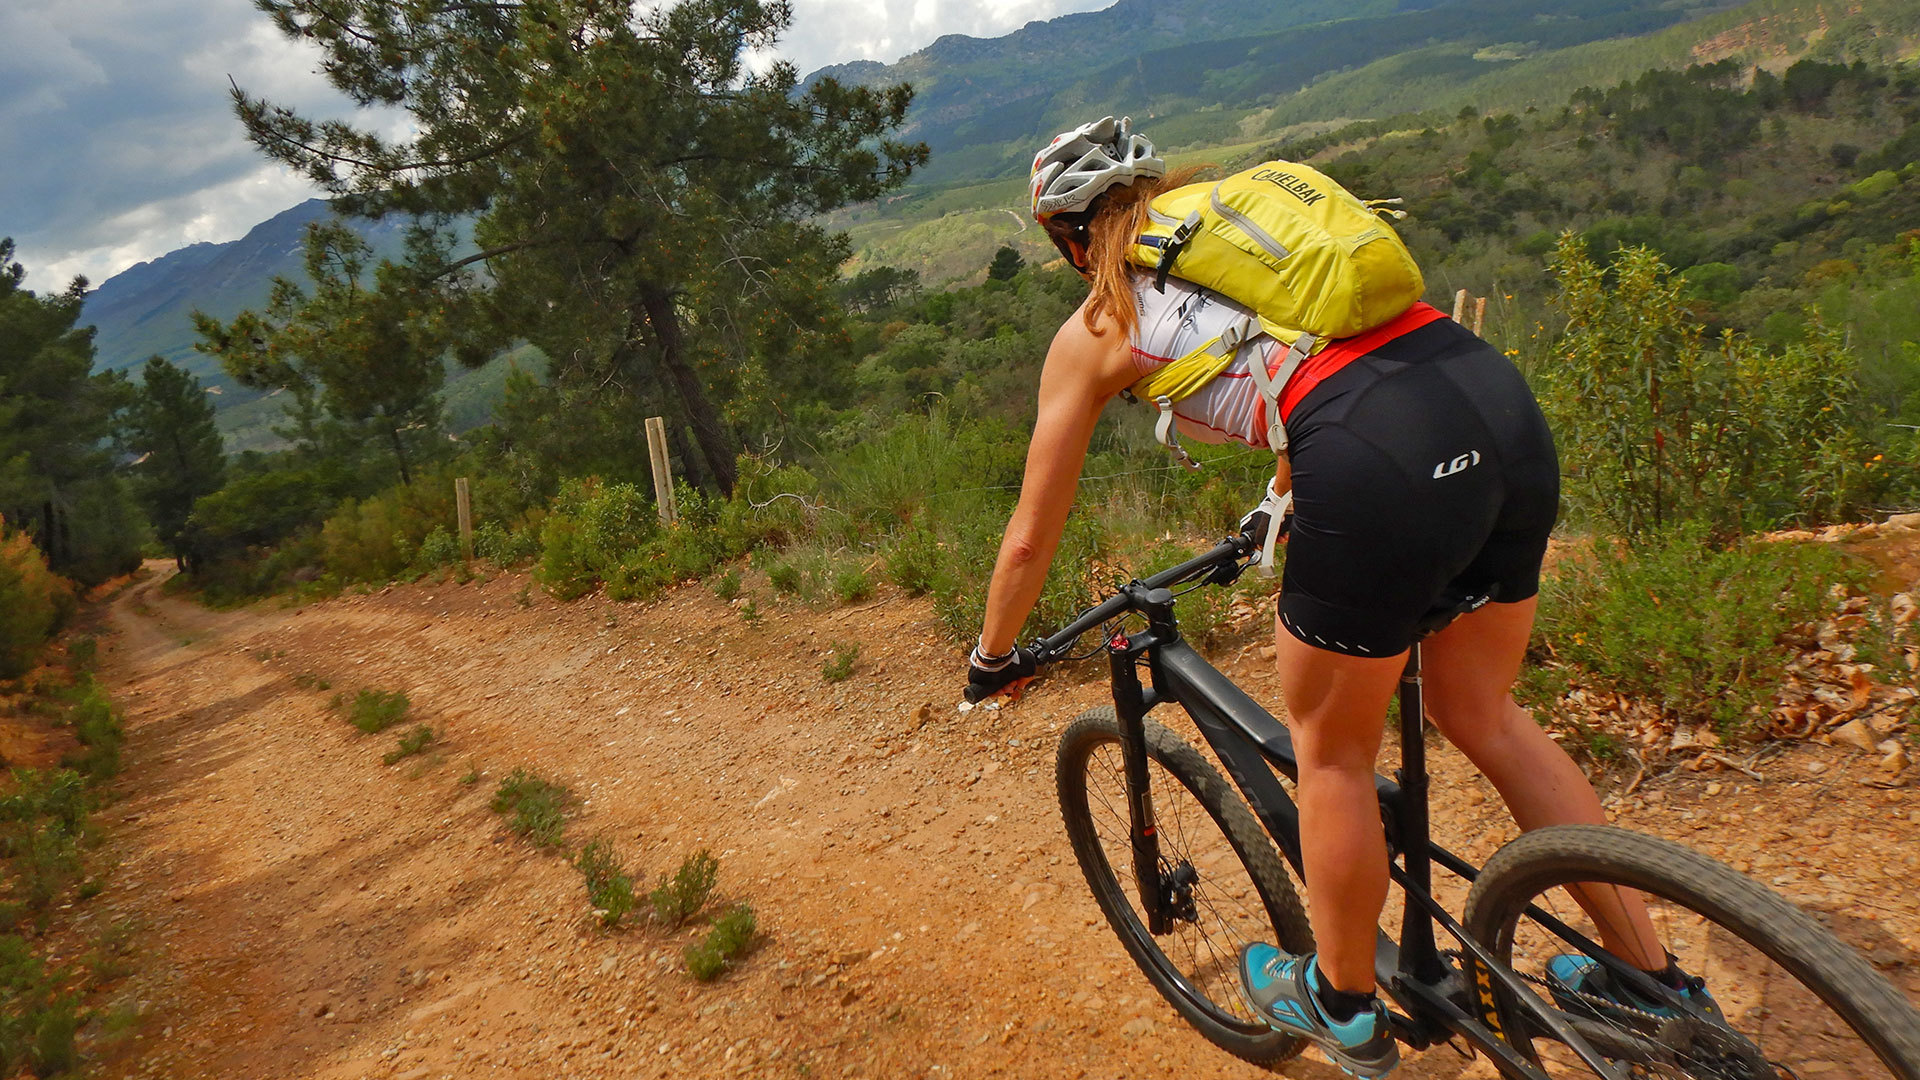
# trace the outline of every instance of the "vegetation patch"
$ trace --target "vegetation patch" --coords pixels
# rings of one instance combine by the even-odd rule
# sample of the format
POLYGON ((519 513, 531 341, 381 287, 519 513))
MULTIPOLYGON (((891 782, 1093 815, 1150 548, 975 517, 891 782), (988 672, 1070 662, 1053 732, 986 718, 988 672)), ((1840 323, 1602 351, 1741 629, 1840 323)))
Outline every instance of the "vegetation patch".
POLYGON ((686 948, 683 953, 688 972, 696 979, 703 982, 713 980, 733 966, 735 960, 746 953, 753 945, 756 928, 756 917, 751 905, 743 901, 735 904, 716 920, 703 940, 686 948))
POLYGON ((565 788, 542 779, 523 768, 516 768, 497 788, 490 805, 495 812, 507 816, 510 830, 540 847, 555 847, 563 842, 567 808, 571 796, 565 788))
POLYGON ((1708 543, 1704 526, 1695 525, 1635 546, 1602 543, 1586 556, 1564 561, 1544 579, 1537 631, 1546 666, 1528 677, 1532 700, 1552 707, 1564 690, 1577 686, 1623 694, 1645 701, 1685 724, 1710 723, 1723 735, 1742 734, 1761 722, 1775 701, 1786 666, 1797 653, 1793 632, 1831 613, 1833 585, 1862 584, 1868 572, 1828 545, 1745 540, 1724 548, 1708 543))
POLYGON ((581 848, 574 860, 574 865, 584 879, 590 902, 601 925, 607 928, 615 927, 635 907, 636 899, 633 889, 634 879, 623 867, 611 840, 605 837, 596 837, 581 848))
POLYGON ((352 725, 363 733, 372 734, 382 732, 404 720, 410 708, 410 702, 404 691, 384 691, 372 688, 361 688, 346 706, 348 718, 352 725))
POLYGON ((835 641, 831 646, 831 656, 823 664, 821 670, 822 677, 828 682, 836 682, 843 681, 852 675, 859 653, 859 643, 835 641))
POLYGON ((419 724, 399 738, 397 747, 383 756, 384 764, 391 765, 406 758, 419 754, 436 739, 436 734, 432 728, 424 724, 419 724))
POLYGON ((719 863, 709 850, 702 849, 687 857, 671 876, 663 875, 658 885, 648 896, 656 922, 669 927, 678 927, 697 914, 706 903, 716 883, 719 863))
POLYGON ((108 780, 119 772, 121 749, 125 741, 125 732, 118 711, 91 674, 83 674, 69 694, 74 698, 67 719, 80 746, 79 751, 68 754, 62 763, 93 782, 108 780))

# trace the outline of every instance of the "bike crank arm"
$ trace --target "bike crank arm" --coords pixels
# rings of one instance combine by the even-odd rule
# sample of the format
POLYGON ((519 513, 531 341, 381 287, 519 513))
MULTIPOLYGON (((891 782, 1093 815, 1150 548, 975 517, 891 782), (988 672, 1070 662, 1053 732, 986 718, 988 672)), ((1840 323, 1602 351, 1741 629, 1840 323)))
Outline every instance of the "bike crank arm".
MULTIPOLYGON (((1424 891, 1412 888, 1401 868, 1390 866, 1390 873, 1413 905, 1422 910, 1459 943, 1463 952, 1471 955, 1473 971, 1469 972, 1472 993, 1491 992, 1496 984, 1512 999, 1520 1003, 1545 1032, 1565 1045, 1600 1076, 1615 1080, 1631 1080, 1631 1073, 1610 1061, 1558 1011, 1548 1006, 1531 990, 1520 976, 1494 958, 1490 952, 1478 942, 1436 901, 1424 891)), ((1410 984, 1410 980, 1396 980, 1396 987, 1410 984)), ((1530 1069, 1525 1074, 1539 1075, 1538 1070, 1530 1069)))

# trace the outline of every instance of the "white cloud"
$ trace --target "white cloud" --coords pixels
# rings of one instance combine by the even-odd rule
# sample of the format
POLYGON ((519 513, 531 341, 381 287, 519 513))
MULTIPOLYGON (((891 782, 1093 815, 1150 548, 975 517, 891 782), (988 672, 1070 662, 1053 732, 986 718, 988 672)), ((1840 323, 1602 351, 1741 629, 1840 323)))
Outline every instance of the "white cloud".
POLYGON ((1109 6, 1114 0, 913 0, 912 4, 891 0, 794 0, 794 24, 776 52, 793 62, 803 74, 834 63, 866 58, 891 63, 949 33, 987 38, 1005 35, 1034 20, 1043 20, 1074 12, 1089 11, 1109 6))
MULTIPOLYGON (((0 0, 0 39, 9 46, 0 74, 0 235, 13 236, 33 289, 59 289, 76 272, 97 283, 131 265, 196 241, 224 241, 317 192, 301 178, 268 163, 245 139, 228 100, 229 75, 247 91, 316 116, 352 116, 352 105, 318 74, 318 50, 285 39, 244 0, 0 0)), ((891 62, 949 33, 993 38, 1034 20, 1104 7, 1110 0, 794 0, 794 23, 777 52, 804 72, 858 58, 891 62)), ((399 137, 407 133, 403 115, 355 115, 356 121, 399 137)))

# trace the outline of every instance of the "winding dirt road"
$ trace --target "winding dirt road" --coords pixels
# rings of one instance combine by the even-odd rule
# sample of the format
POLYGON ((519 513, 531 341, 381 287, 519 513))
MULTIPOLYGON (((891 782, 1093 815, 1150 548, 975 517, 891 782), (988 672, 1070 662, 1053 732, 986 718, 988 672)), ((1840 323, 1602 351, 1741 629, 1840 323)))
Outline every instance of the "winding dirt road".
MULTIPOLYGON (((159 573, 113 601, 103 675, 127 713, 130 737, 119 798, 105 813, 117 868, 102 903, 144 923, 142 962, 129 991, 147 1007, 139 1032, 103 1070, 109 1076, 292 1078, 841 1076, 1242 1077, 1253 1073, 1187 1031, 1125 958, 1081 883, 1054 810, 1050 761, 1057 730, 1102 695, 1100 685, 1056 679, 1008 711, 955 712, 956 661, 922 602, 893 596, 833 613, 772 605, 751 625, 704 588, 686 587, 653 604, 554 603, 513 573, 470 585, 411 586, 305 606, 216 613, 162 595, 159 573), (507 832, 487 804, 498 780, 522 766, 578 794, 570 840, 608 835, 649 881, 700 847, 720 856, 722 900, 751 900, 765 936, 739 970, 712 984, 695 984, 679 967, 688 933, 597 929, 576 871, 507 832), (334 691, 402 689, 441 737, 427 754, 384 766, 396 733, 361 736, 327 705, 334 691), (835 640, 861 644, 854 678, 828 685, 818 669, 835 640)), ((1920 992, 1914 799, 1857 785, 1868 766, 1819 747, 1778 762, 1768 783, 1704 794, 1706 778, 1672 778, 1619 805, 1623 821, 1725 854, 1822 913, 1911 993, 1920 992)), ((1436 751, 1438 833, 1480 858, 1511 834, 1497 802, 1451 751, 1436 751)), ((1408 1075, 1485 1076, 1445 1048, 1417 1056, 1408 1075)), ((1245 686, 1275 697, 1255 647, 1224 657, 1245 686)), ((1310 1054, 1285 1070, 1303 1080, 1339 1075, 1310 1054)))

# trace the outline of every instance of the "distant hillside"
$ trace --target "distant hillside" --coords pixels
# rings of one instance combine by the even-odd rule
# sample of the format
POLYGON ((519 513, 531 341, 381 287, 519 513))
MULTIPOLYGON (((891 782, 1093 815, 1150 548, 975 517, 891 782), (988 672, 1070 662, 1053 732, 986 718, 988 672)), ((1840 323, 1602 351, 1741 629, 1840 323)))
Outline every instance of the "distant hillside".
MULTIPOLYGON (((1833 60, 1910 58, 1920 43, 1920 0, 1749 0, 1438 0, 1382 6, 1355 0, 1340 20, 1321 16, 1286 29, 1146 48, 1152 36, 1140 33, 1137 54, 1087 70, 1062 63, 1032 65, 1011 41, 1067 21, 1036 25, 971 50, 954 71, 929 64, 929 49, 891 66, 870 64, 844 69, 844 75, 879 84, 905 78, 916 86, 915 133, 935 146, 935 163, 906 190, 882 203, 851 208, 833 218, 853 236, 856 254, 851 270, 882 264, 917 270, 929 285, 980 278, 996 246, 1011 243, 1031 259, 1051 259, 1053 249, 1025 217, 1024 175, 1032 148, 1050 133, 1103 113, 1130 113, 1174 160, 1232 164, 1290 153, 1289 145, 1360 119, 1406 117, 1416 130, 1471 106, 1483 113, 1558 108, 1581 86, 1611 86, 1651 69, 1728 59, 1778 70, 1804 56, 1833 60), (954 85, 992 99, 1000 82, 1028 89, 1021 109, 985 110, 970 124, 940 122, 941 115, 960 115, 954 85)), ((1076 19, 1116 27, 1138 5, 1123 3, 1076 19)), ((1290 6, 1291 11, 1314 12, 1315 4, 1290 6)))
MULTIPOLYGON (((1036 139, 1108 112, 1154 120, 1162 139, 1179 143, 1230 142, 1267 130, 1273 111, 1318 82, 1399 54, 1444 46, 1465 56, 1468 68, 1494 69, 1525 55, 1648 34, 1734 5, 1726 0, 1397 0, 1123 0, 1106 9, 1036 23, 992 41, 950 35, 890 66, 864 62, 815 73, 868 84, 911 82, 917 94, 906 134, 927 141, 936 154, 921 182, 988 179, 1023 165, 1036 139)), ((1334 112, 1313 119, 1355 114, 1334 112)))
MULTIPOLYGON (((212 358, 195 350, 191 313, 197 309, 223 320, 266 303, 274 276, 303 281, 302 240, 307 226, 332 214, 328 201, 314 198, 258 224, 239 240, 219 244, 199 243, 134 266, 105 281, 85 299, 82 320, 94 326, 98 370, 135 370, 157 354, 195 374, 217 399, 217 420, 232 450, 269 448, 278 442, 270 430, 282 421, 281 403, 235 384, 212 358)), ((507 365, 503 360, 479 372, 454 371, 446 393, 450 425, 458 431, 487 421, 507 365)), ((395 218, 383 221, 349 220, 349 224, 373 246, 375 258, 401 256, 407 221, 395 218)))
MULTIPOLYGON (((192 350, 194 338, 190 315, 196 308, 221 319, 230 319, 244 309, 264 305, 274 275, 302 280, 301 245, 307 224, 327 218, 332 213, 326 200, 312 199, 258 224, 240 239, 222 244, 198 243, 133 267, 105 281, 86 299, 82 320, 96 326, 97 366, 103 370, 123 370, 137 367, 155 353, 181 365, 211 385, 233 388, 214 360, 192 350)), ((355 229, 372 243, 378 255, 399 255, 405 222, 396 219, 384 222, 354 221, 355 229)))

